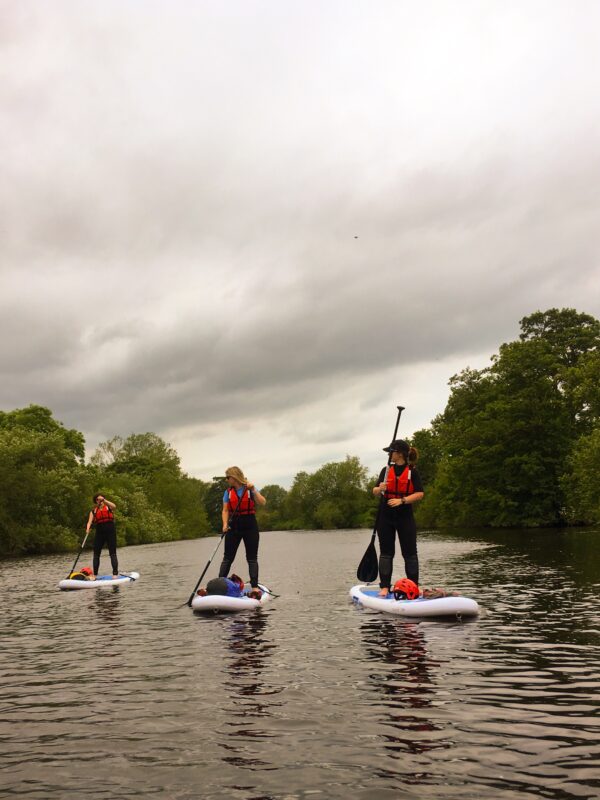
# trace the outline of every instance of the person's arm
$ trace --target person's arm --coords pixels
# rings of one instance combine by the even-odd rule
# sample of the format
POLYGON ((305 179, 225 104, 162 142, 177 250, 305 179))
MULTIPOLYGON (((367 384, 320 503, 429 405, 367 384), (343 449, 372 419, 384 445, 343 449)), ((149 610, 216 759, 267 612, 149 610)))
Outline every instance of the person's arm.
POLYGON ((388 500, 388 504, 390 507, 394 507, 402 505, 410 505, 419 501, 423 498, 424 492, 415 492, 409 495, 405 496, 401 498, 395 498, 388 500))
POLYGON ((116 509, 116 505, 113 502, 109 501, 105 498, 104 501, 107 506, 113 511, 116 509))
POLYGON ((255 500, 258 504, 262 506, 266 505, 266 499, 255 487, 253 483, 246 483, 246 487, 248 491, 252 491, 255 500))
POLYGON ((375 486, 372 491, 375 496, 379 496, 383 494, 386 489, 385 476, 386 469, 383 469, 380 474, 379 479, 379 484, 375 486))
POLYGON ((86 534, 88 534, 93 523, 93 520, 94 516, 92 511, 90 511, 86 527, 86 534))
POLYGON ((228 530, 229 516, 229 511, 228 504, 224 502, 222 510, 222 531, 225 532, 228 530))

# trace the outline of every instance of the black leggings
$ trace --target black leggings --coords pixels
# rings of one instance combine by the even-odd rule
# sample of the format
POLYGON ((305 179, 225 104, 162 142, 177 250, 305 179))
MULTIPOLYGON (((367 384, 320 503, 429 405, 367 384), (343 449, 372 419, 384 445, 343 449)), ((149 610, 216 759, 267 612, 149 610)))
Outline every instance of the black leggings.
POLYGON ((224 543, 224 555, 219 572, 219 577, 227 577, 241 541, 244 542, 249 571, 251 585, 254 589, 258 587, 258 576, 259 572, 257 556, 259 543, 259 532, 257 522, 253 514, 235 520, 233 528, 226 533, 224 543))
POLYGON ((113 575, 119 575, 116 547, 116 530, 114 522, 110 521, 97 524, 95 534, 93 548, 93 573, 97 576, 99 568, 101 551, 105 545, 108 547, 112 567, 113 575))
POLYGON ((419 565, 417 551, 416 525, 413 514, 404 510, 390 515, 382 515, 378 524, 377 529, 380 548, 379 570, 380 588, 390 588, 393 568, 393 560, 395 553, 395 540, 397 531, 405 566, 406 577, 418 584, 419 574, 419 565))

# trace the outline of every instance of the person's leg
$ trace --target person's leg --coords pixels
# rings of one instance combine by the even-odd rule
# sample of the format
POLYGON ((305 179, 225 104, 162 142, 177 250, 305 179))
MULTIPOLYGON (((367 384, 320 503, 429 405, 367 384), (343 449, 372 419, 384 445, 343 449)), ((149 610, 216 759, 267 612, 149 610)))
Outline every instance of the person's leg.
POLYGON ((250 582, 253 589, 258 588, 258 583, 259 569, 257 556, 259 544, 259 532, 257 523, 255 517, 250 517, 251 522, 247 523, 246 528, 242 534, 245 547, 247 561, 249 570, 250 582))
POLYGON ((383 517, 379 521, 377 531, 380 549, 379 567, 380 587, 381 589, 380 596, 386 596, 390 589, 393 566, 393 560, 395 553, 395 542, 396 530, 393 520, 383 517))
POLYGON ((227 577, 241 541, 241 537, 237 530, 230 530, 225 534, 224 547, 224 556, 219 571, 219 577, 227 577))
POLYGON ((97 576, 99 571, 100 555, 105 542, 104 539, 104 534, 102 530, 102 525, 98 525, 96 529, 94 537, 93 550, 93 572, 94 580, 97 576))
POLYGON ((106 535, 106 539, 111 562, 113 577, 117 577, 119 573, 116 547, 117 543, 116 530, 114 523, 110 523, 110 530, 107 530, 106 535))
POLYGON ((417 533, 415 520, 412 515, 401 521, 398 532, 401 550, 404 560, 406 577, 418 585, 419 579, 419 565, 417 549, 417 533))

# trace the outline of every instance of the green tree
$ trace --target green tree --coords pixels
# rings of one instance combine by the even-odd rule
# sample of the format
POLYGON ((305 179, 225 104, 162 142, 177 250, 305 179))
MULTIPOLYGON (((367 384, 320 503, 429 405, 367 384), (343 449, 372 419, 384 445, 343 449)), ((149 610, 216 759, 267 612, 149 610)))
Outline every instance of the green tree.
POLYGON ((561 478, 561 485, 565 499, 566 515, 571 522, 578 523, 600 523, 600 426, 597 426, 591 433, 583 436, 578 440, 567 460, 565 471, 561 478))
POLYGON ((3 490, 3 500, 0 506, 0 556, 57 551, 74 548, 79 538, 83 538, 86 504, 84 499, 90 488, 85 469, 80 464, 76 453, 66 445, 62 430, 40 431, 19 424, 0 428, 0 484, 3 490))
POLYGON ((65 448, 71 451, 77 458, 79 462, 83 463, 85 452, 85 439, 79 431, 65 428, 62 423, 54 419, 50 410, 38 405, 31 405, 27 407, 7 412, 0 411, 0 430, 12 430, 20 428, 39 433, 56 434, 61 438, 65 448))
POLYGON ((223 496, 227 486, 227 482, 224 476, 215 476, 203 494, 203 500, 205 512, 212 531, 217 532, 222 531, 222 520, 223 496))
POLYGON ((147 478, 159 472, 165 474, 180 475, 180 460, 176 451, 156 434, 148 432, 141 434, 132 434, 124 440, 119 437, 115 437, 107 442, 101 443, 92 457, 91 462, 96 465, 101 466, 114 473, 124 473, 135 474, 147 478))
POLYGON ((581 432, 595 423, 590 412, 593 392, 582 391, 579 374, 600 346, 600 327, 595 319, 568 309, 561 311, 552 309, 526 317, 521 321, 522 333, 518 341, 502 345, 489 368, 478 371, 467 369, 450 380, 451 392, 445 411, 433 421, 432 433, 439 447, 434 483, 426 495, 419 519, 441 525, 533 526, 558 524, 563 520, 564 500, 560 479, 566 455, 581 432))
POLYGON ((358 457, 348 456, 341 462, 333 462, 326 464, 311 475, 305 472, 298 473, 284 503, 283 514, 289 527, 298 528, 346 528, 363 527, 371 522, 373 505, 368 486, 367 469, 361 465, 358 457))
POLYGON ((267 501, 266 506, 257 506, 257 519, 260 530, 277 530, 281 529, 285 504, 288 493, 284 488, 275 484, 263 486, 261 492, 267 501))

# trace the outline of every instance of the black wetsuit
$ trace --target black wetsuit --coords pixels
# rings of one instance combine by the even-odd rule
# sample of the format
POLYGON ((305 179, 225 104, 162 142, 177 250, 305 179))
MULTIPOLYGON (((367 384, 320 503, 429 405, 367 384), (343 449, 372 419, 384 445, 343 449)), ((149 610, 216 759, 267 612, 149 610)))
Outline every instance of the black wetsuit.
POLYGON ((105 545, 108 547, 112 568, 113 575, 115 576, 119 574, 116 546, 117 545, 116 530, 114 520, 109 520, 96 523, 93 547, 93 571, 94 575, 98 575, 101 551, 105 545))
POLYGON ((225 535, 224 546, 224 555, 219 572, 219 577, 224 577, 228 575, 240 544, 243 540, 245 548, 246 557, 248 564, 250 581, 252 588, 258 588, 258 580, 259 570, 257 557, 259 544, 259 530, 255 514, 234 515, 230 513, 231 527, 225 535))
MULTIPOLYGON (((385 498, 378 519, 377 529, 380 548, 379 568, 380 584, 381 588, 390 587, 393 567, 393 560, 395 553, 395 540, 397 532, 405 567, 406 577, 418 584, 419 574, 419 567, 417 549, 417 529, 411 504, 405 504, 394 507, 389 507, 385 498)), ((412 490, 410 494, 423 491, 422 481, 417 470, 413 467, 411 471, 412 490)), ((407 465, 391 465, 397 477, 401 475, 407 465)), ((378 483, 385 481, 386 469, 381 470, 378 483)))

